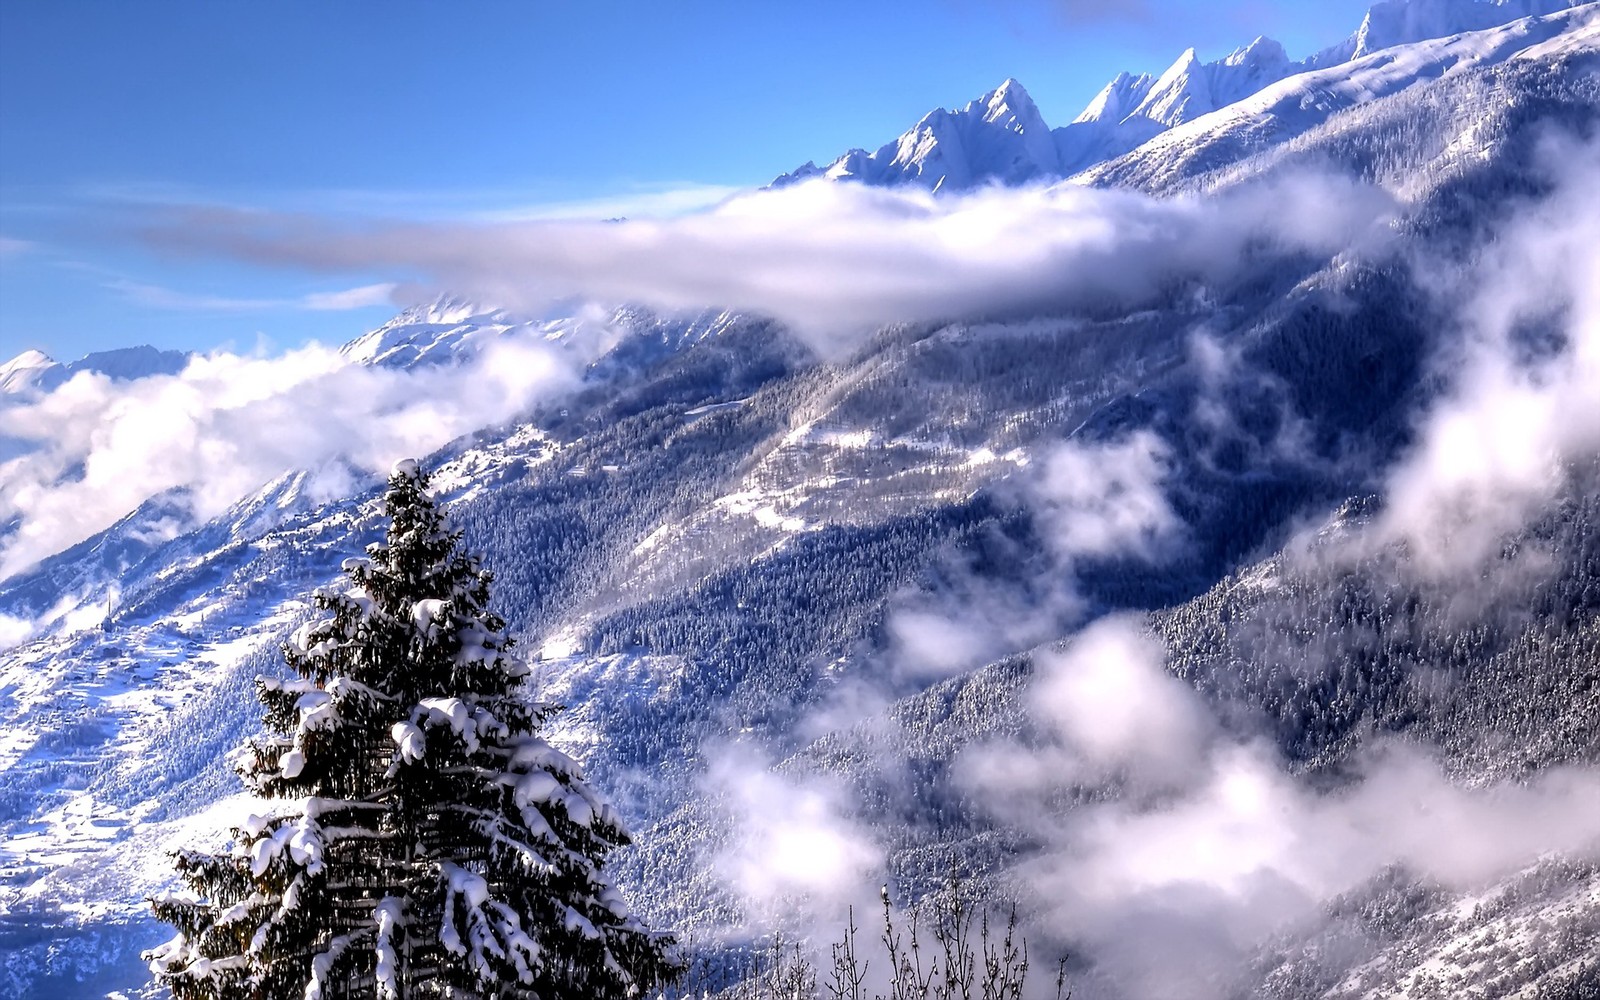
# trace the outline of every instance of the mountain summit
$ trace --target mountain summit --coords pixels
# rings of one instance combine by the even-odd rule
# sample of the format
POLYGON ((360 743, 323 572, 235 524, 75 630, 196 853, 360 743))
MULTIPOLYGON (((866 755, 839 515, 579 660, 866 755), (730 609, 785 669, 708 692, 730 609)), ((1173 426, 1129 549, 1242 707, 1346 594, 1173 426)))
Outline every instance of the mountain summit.
POLYGON ((963 189, 988 182, 1013 184, 1060 173, 1060 164, 1050 130, 1025 88, 1017 80, 1010 79, 958 110, 937 109, 924 116, 914 127, 871 153, 861 148, 850 150, 824 169, 810 163, 773 181, 773 186, 778 187, 817 177, 889 186, 910 182, 936 191, 963 189))
POLYGON ((1051 130, 1020 83, 1011 79, 958 110, 935 109, 897 139, 872 152, 854 148, 822 168, 811 162, 774 180, 774 188, 818 177, 887 186, 914 185, 937 191, 963 190, 994 183, 1011 185, 1032 180, 1065 177, 1128 153, 1161 134, 1246 99, 1293 75, 1342 65, 1394 46, 1497 27, 1523 18, 1551 15, 1583 4, 1586 0, 1384 0, 1371 8, 1356 31, 1342 42, 1300 61, 1291 61, 1281 44, 1263 36, 1217 61, 1202 62, 1195 48, 1188 49, 1160 75, 1122 73, 1108 83, 1070 124, 1051 130))
POLYGON ((113 380, 130 380, 156 375, 171 375, 182 371, 192 357, 183 351, 161 350, 145 345, 88 354, 77 361, 62 363, 37 350, 29 350, 0 365, 0 395, 36 392, 48 392, 84 371, 103 375, 113 380))
POLYGON ((1357 31, 1344 41, 1305 60, 1307 68, 1321 68, 1363 57, 1374 52, 1394 46, 1492 28, 1526 17, 1547 16, 1581 5, 1590 0, 1383 0, 1369 9, 1357 31))

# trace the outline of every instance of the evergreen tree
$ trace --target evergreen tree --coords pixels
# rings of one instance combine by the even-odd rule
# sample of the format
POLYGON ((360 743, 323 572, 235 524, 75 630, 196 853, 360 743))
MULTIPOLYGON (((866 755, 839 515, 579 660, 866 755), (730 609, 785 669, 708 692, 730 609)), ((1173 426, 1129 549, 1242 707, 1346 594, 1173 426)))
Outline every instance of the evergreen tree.
POLYGON ((258 681, 269 734, 242 747, 235 763, 250 789, 287 807, 236 830, 232 849, 222 854, 182 853, 176 866, 191 892, 153 900, 156 916, 179 929, 173 940, 147 954, 154 974, 180 998, 491 997, 590 1000, 639 995, 675 975, 669 939, 646 929, 600 871, 605 854, 628 839, 615 810, 585 782, 577 764, 535 735, 552 708, 525 699, 526 664, 512 653, 502 619, 487 610, 490 575, 458 548, 459 537, 427 492, 428 477, 409 460, 394 467, 385 500, 390 523, 385 540, 343 565, 348 582, 318 591, 315 604, 329 615, 304 625, 283 648, 296 679, 258 681))

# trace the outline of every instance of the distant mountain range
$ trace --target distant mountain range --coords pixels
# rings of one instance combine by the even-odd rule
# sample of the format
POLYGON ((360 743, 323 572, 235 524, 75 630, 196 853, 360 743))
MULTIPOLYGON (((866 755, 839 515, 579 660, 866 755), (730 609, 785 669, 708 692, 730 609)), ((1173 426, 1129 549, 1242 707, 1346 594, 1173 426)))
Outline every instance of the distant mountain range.
MULTIPOLYGON (((1007 185, 1067 177, 1125 155, 1166 131, 1195 122, 1250 97, 1287 78, 1314 71, 1325 71, 1312 86, 1336 85, 1337 80, 1361 74, 1369 65, 1349 66, 1392 46, 1480 31, 1526 18, 1554 14, 1581 5, 1585 0, 1387 0, 1374 6, 1348 39, 1298 62, 1291 61, 1280 44, 1264 36, 1215 62, 1203 63, 1191 47, 1160 75, 1119 73, 1070 124, 1051 130, 1021 83, 1012 78, 958 110, 935 109, 895 140, 872 151, 851 149, 823 168, 811 162, 775 179, 774 187, 818 177, 887 186, 911 184, 937 191, 964 190, 987 184, 1007 185)), ((1412 83, 1423 74, 1413 71, 1405 76, 1412 83)))
POLYGON ((91 372, 117 380, 136 379, 159 374, 175 374, 187 364, 190 356, 187 352, 158 350, 149 346, 138 346, 90 354, 79 360, 61 363, 36 350, 27 351, 0 365, 0 394, 16 394, 26 392, 49 392, 80 372, 91 372))

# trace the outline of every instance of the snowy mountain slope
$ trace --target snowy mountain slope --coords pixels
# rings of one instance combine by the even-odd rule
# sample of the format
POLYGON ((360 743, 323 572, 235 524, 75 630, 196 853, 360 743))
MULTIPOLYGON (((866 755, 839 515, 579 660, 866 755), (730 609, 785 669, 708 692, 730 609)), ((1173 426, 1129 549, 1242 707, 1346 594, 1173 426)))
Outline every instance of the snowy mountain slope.
MULTIPOLYGON (((1484 171, 1500 172, 1511 190, 1525 190, 1537 171, 1533 163, 1539 130, 1553 128, 1580 135, 1594 123, 1600 78, 1585 67, 1597 63, 1593 36, 1575 31, 1527 49, 1510 61, 1447 76, 1431 85, 1407 90, 1381 101, 1353 106, 1285 142, 1251 153, 1219 143, 1212 148, 1217 157, 1191 159, 1188 169, 1150 174, 1148 181, 1162 191, 1200 191, 1232 185, 1266 170, 1339 171, 1366 179, 1409 201, 1447 184, 1461 183, 1484 171), (1505 170, 1507 160, 1520 163, 1520 170, 1505 170)), ((1483 226, 1497 215, 1483 210, 1467 229, 1483 226)))
MULTIPOLYGON (((440 474, 458 502, 455 513, 499 573, 498 593, 520 630, 549 649, 543 680, 572 707, 557 731, 573 746, 594 746, 589 761, 646 821, 695 780, 682 763, 705 733, 725 731, 730 713, 778 739, 802 706, 827 689, 807 663, 837 660, 880 632, 886 609, 967 545, 1006 545, 1004 533, 1027 530, 1001 501, 982 493, 1073 429, 1090 436, 1135 394, 1182 412, 1194 390, 1184 334, 1198 316, 1186 307, 1086 329, 1079 321, 895 332, 861 358, 829 368, 729 380, 717 354, 730 347, 747 355, 768 342, 758 326, 737 343, 711 339, 659 362, 637 389, 596 393, 593 411, 464 445, 440 474)), ((29 743, 10 769, 21 797, 11 829, 30 850, 10 902, 13 912, 45 899, 117 904, 88 925, 109 935, 117 917, 139 912, 135 900, 105 897, 108 885, 143 886, 160 871, 166 810, 196 809, 231 786, 217 755, 251 723, 247 678, 271 667, 271 631, 293 616, 297 599, 362 542, 350 505, 309 512, 250 537, 233 526, 264 524, 255 512, 274 505, 266 494, 196 536, 174 539, 99 632, 44 638, 10 656, 7 677, 36 677, 7 730, 43 729, 44 716, 73 722, 72 757, 29 743), (163 774, 133 784, 118 760, 123 746, 162 746, 163 774), (212 643, 246 641, 258 652, 223 660, 212 643), (194 707, 164 719, 160 709, 179 703, 194 707), (250 619, 266 630, 232 631, 250 619), (134 691, 114 685, 126 673, 134 691)), ((1270 510, 1272 489, 1305 490, 1256 472, 1250 480, 1194 479, 1211 519, 1233 509, 1270 510)), ((1133 578, 1181 598, 1194 579, 1168 565, 1156 579, 1128 567, 1089 588, 1111 603, 1133 578)), ((1197 440, 1184 450, 1204 457, 1220 445, 1197 440)))
POLYGON ((1465 4, 1458 0, 1386 0, 1371 7, 1355 33, 1343 42, 1306 59, 1306 69, 1321 68, 1362 57, 1389 47, 1497 27, 1522 18, 1550 15, 1580 5, 1588 0, 1482 0, 1465 4))
POLYGON ((1558 14, 1590 0, 1387 0, 1370 9, 1359 28, 1347 40, 1299 61, 1291 62, 1279 44, 1264 37, 1214 63, 1201 63, 1191 48, 1155 81, 1121 75, 1072 123, 1055 131, 1065 173, 1076 173, 1116 158, 1173 129, 1256 96, 1278 82, 1317 70, 1331 70, 1384 49, 1494 28, 1520 19, 1558 14))
POLYGON ((162 351, 149 346, 141 346, 92 353, 79 360, 65 363, 58 362, 39 351, 27 351, 0 366, 0 394, 47 393, 81 372, 92 372, 116 380, 138 379, 158 374, 175 374, 189 362, 190 354, 178 351, 162 351))
MULTIPOLYGON (((1218 661, 1232 671, 1247 663, 1268 668, 1260 679, 1266 689, 1247 702, 1283 711, 1280 734, 1286 752, 1331 769, 1368 733, 1366 711, 1376 709, 1374 727, 1389 727, 1444 746, 1469 774, 1506 773, 1562 760, 1592 760, 1595 702, 1586 693, 1593 680, 1593 565, 1579 562, 1557 579, 1558 611, 1527 634, 1489 634, 1504 647, 1473 660, 1469 682, 1439 705, 1439 673, 1467 648, 1451 640, 1478 634, 1451 621, 1446 606, 1421 604, 1417 620, 1402 620, 1378 643, 1372 671, 1321 672, 1341 662, 1336 648, 1313 660, 1299 690, 1278 702, 1285 678, 1271 671, 1281 653, 1273 646, 1223 648, 1218 661), (1445 635, 1419 643, 1413 628, 1443 610, 1445 635), (1536 757, 1524 756, 1529 732, 1541 733, 1536 757)), ((1246 309, 1224 323, 1256 365, 1282 378, 1295 411, 1323 419, 1344 411, 1337 423, 1375 444, 1403 439, 1406 407, 1426 400, 1418 357, 1429 349, 1424 336, 1439 325, 1423 316, 1407 317, 1405 283, 1346 286, 1331 274, 1321 278, 1341 288, 1336 320, 1303 301, 1304 312, 1278 315, 1248 334, 1259 314, 1246 309), (1351 365, 1330 381, 1321 366, 1337 358, 1351 365), (1360 408, 1384 400, 1401 410, 1375 414, 1360 408), (1361 316, 1344 311, 1351 302, 1363 303, 1361 316)), ((1385 173, 1412 175, 1416 218, 1431 220, 1418 234, 1474 233, 1496 215, 1494 197, 1526 176, 1529 153, 1542 126, 1573 123, 1580 133, 1600 102, 1578 72, 1554 81, 1513 72, 1480 91, 1481 75, 1466 74, 1423 85, 1447 111, 1437 133, 1453 137, 1491 103, 1521 109, 1499 119, 1504 141, 1491 145, 1469 174, 1438 162, 1429 144, 1410 144, 1395 123, 1429 105, 1425 95, 1401 94, 1382 99, 1349 124, 1343 142, 1367 141, 1386 148, 1385 173), (1454 100, 1476 92, 1487 104, 1455 107, 1454 100)), ((765 597, 760 566, 694 594, 621 613, 562 640, 562 654, 584 664, 594 657, 641 657, 632 673, 613 662, 593 677, 628 675, 631 683, 669 693, 686 688, 735 707, 734 724, 771 724, 773 702, 759 694, 805 675, 805 660, 825 665, 829 676, 849 677, 852 665, 869 663, 883 633, 869 630, 860 647, 848 642, 806 649, 809 655, 777 675, 762 673, 754 689, 695 679, 710 660, 737 676, 739 657, 787 647, 785 641, 750 641, 738 626, 711 625, 740 607, 746 623, 765 597)), ((846 786, 894 830, 893 872, 900 885, 929 886, 954 862, 987 867, 1026 847, 1015 834, 985 823, 969 828, 970 808, 956 795, 906 798, 895 776, 909 771, 924 780, 932 761, 953 759, 955 747, 1006 722, 996 716, 1020 685, 1003 663, 991 672, 962 679, 959 696, 940 685, 904 704, 903 716, 944 720, 924 747, 897 747, 884 754, 856 733, 833 733, 822 742, 847 761, 880 761, 892 778, 882 787, 846 786), (936 713, 928 702, 948 707, 936 713)), ((1515 919, 1501 921, 1492 905, 1463 919, 1451 912, 1473 900, 1447 896, 1441 905, 1453 923, 1424 919, 1404 908, 1378 913, 1378 927, 1405 930, 1376 942, 1363 960, 1374 968, 1403 970, 1398 977, 1421 995, 1443 983, 1473 985, 1479 963, 1493 974, 1481 996, 1527 996, 1594 987, 1593 975, 1583 968, 1585 932, 1595 918, 1593 904, 1552 889, 1552 896, 1529 901, 1515 919), (1553 956, 1550 966, 1528 961, 1522 940, 1553 956), (1549 948, 1536 943, 1544 932, 1555 936, 1549 948)), ((714 805, 693 800, 666 818, 656 841, 643 841, 635 877, 663 871, 685 888, 660 898, 671 918, 691 923, 711 912, 738 915, 738 902, 706 872, 685 861, 684 843, 714 854, 728 842, 714 805)), ((1320 579, 1283 587, 1264 569, 1247 567, 1238 574, 1263 593, 1320 594, 1331 619, 1286 601, 1279 624, 1286 643, 1304 636, 1340 636, 1341 629, 1320 624, 1345 613, 1382 620, 1386 608, 1406 607, 1406 597, 1386 594, 1373 611, 1329 581, 1320 579)), ((958 331, 915 341, 929 362, 910 383, 917 402, 879 400, 881 409, 844 396, 836 413, 870 414, 869 427, 895 427, 922 410, 931 375, 962 370, 941 352, 963 341, 958 331)), ((1241 989, 1240 995, 1307 997, 1307 977, 1315 976, 1353 974, 1369 995, 1383 995, 1386 972, 1359 971, 1337 963, 1351 959, 1321 936, 1310 939, 1318 965, 1310 970, 1288 962, 1267 981, 1241 989)), ((1193 628, 1174 628, 1171 641, 1179 664, 1202 658, 1240 613, 1219 613, 1216 597, 1202 595, 1175 608, 1173 618, 1193 621, 1193 628)), ((755 505, 769 527, 781 531, 798 521, 787 547, 797 558, 783 569, 815 580, 800 557, 823 533, 806 533, 802 507, 786 505, 786 490, 768 488, 755 505)), ((1160 378, 1144 374, 1141 407, 1125 396, 1098 412, 1163 427, 1160 417, 1188 412, 1180 394, 1164 395, 1160 378)), ((590 700, 585 708, 619 748, 632 746, 625 731, 638 720, 633 695, 624 711, 590 700)), ((1554 548, 1575 557, 1592 550, 1593 506, 1561 509, 1558 522, 1578 534, 1554 548)), ((876 437, 858 423, 843 421, 830 431, 832 440, 870 442, 876 437)), ((1347 652, 1351 663, 1365 663, 1373 653, 1360 629, 1350 629, 1358 641, 1347 652)), ((671 701, 645 716, 665 729, 680 709, 671 701)), ((1547 608, 1552 598, 1504 595, 1513 608, 1547 608)), ((793 775, 813 775, 819 770, 813 751, 786 768, 793 775)), ((1025 537, 996 561, 1004 567, 1021 551, 1034 551, 1038 540, 1025 537)), ((1508 887, 1541 891, 1535 878, 1484 889, 1485 896, 1497 897, 1508 887)), ((1214 485, 1199 486, 1195 468, 1187 467, 1175 479, 1195 483, 1196 494, 1215 496, 1214 485)), ((936 406, 930 423, 951 422, 967 408, 936 406)), ((999 384, 989 384, 980 396, 993 408, 1008 397, 999 384)), ((1040 597, 1022 588, 1006 596, 1024 607, 1040 597)), ((1261 500, 1243 504, 1236 493, 1222 506, 1259 511, 1261 500)), ((1140 358, 1158 359, 1161 352, 1148 342, 1135 349, 1140 358)), ((1207 453, 1204 440, 1184 442, 1182 453, 1207 453)), ((1103 358, 1083 363, 1084 370, 1108 371, 1103 358)), ((800 480, 827 483, 829 473, 809 472, 800 480)), ((979 532, 989 545, 1002 546, 996 536, 979 532)), ((868 737, 880 730, 871 721, 862 727, 868 737)), ((1148 580, 1133 588, 1151 597, 1148 580)), ((1247 624, 1237 634, 1260 637, 1247 624)), ((1083 398, 1095 398, 1098 390, 1087 386, 1083 398)), ((922 580, 946 575, 931 568, 922 580)), ((1203 528, 1206 538, 1228 532, 1203 528)), ((1016 345, 1005 354, 1027 357, 1016 345)), ((995 521, 984 524, 1005 537, 995 521)), ((935 483, 952 481, 943 470, 935 483)))
POLYGON ((585 307, 576 312, 538 319, 516 316, 501 308, 467 302, 446 293, 431 301, 407 309, 391 321, 341 346, 341 353, 353 363, 403 369, 463 364, 493 345, 554 346, 584 370, 587 382, 605 382, 623 377, 642 366, 648 366, 690 346, 718 337, 744 320, 728 311, 710 309, 686 315, 663 315, 633 304, 609 308, 585 307))
MULTIPOLYGON (((1596 539, 1600 501, 1593 492, 1595 467, 1548 523, 1530 530, 1527 540, 1553 533, 1561 571, 1516 583, 1538 592, 1500 595, 1510 607, 1556 609, 1534 620, 1509 624, 1487 608, 1469 625, 1458 618, 1449 589, 1408 585, 1385 560, 1406 558, 1392 551, 1351 571, 1307 563, 1286 552, 1241 567, 1204 594, 1149 615, 1149 626, 1167 653, 1169 670, 1206 690, 1242 733, 1269 736, 1284 753, 1334 787, 1349 782, 1353 747, 1400 732, 1408 743, 1436 747, 1472 782, 1600 757, 1600 704, 1592 697, 1600 614, 1592 596, 1598 568, 1585 562, 1596 539)), ((1592 857, 1540 859, 1533 868, 1449 888, 1399 867, 1385 868, 1283 937, 1265 942, 1224 995, 1277 998, 1422 996, 1523 997, 1567 996, 1574 983, 1594 988, 1593 929, 1600 917, 1592 857)), ((776 767, 796 780, 836 784, 863 808, 900 884, 933 888, 951 864, 979 878, 996 877, 1038 848, 1006 812, 986 809, 964 770, 970 751, 995 741, 1048 742, 1029 715, 1039 666, 1068 645, 1023 652, 910 695, 856 726, 829 732, 776 767)), ((713 803, 690 801, 662 821, 664 833, 630 861, 642 871, 671 867, 687 840, 713 854, 727 843, 713 803)), ((738 911, 724 888, 701 872, 685 872, 696 884, 679 897, 673 919, 690 923, 709 900, 738 911)), ((1351 537, 1373 513, 1373 497, 1346 505, 1323 530, 1324 541, 1351 537)), ((1077 982, 1088 996, 1127 996, 1089 967, 1077 982)), ((1090 806, 1107 790, 1068 787, 1066 802, 1090 806)), ((1183 936, 1175 921, 1157 939, 1183 936)), ((1020 759, 1015 775, 1037 762, 1020 759)), ((1051 812, 1022 806, 1023 816, 1051 812)))
MULTIPOLYGON (((482 365, 492 352, 498 367, 526 365, 534 372, 549 364, 552 348, 557 363, 582 374, 588 392, 601 392, 691 346, 721 337, 744 321, 719 309, 681 316, 663 316, 639 307, 585 310, 580 314, 539 321, 522 320, 501 310, 468 305, 448 296, 407 310, 391 322, 343 346, 341 360, 350 364, 402 370, 426 383, 429 369, 482 365)), ((179 486, 154 494, 105 530, 68 548, 64 553, 0 579, 0 606, 6 607, 8 637, 14 640, 18 622, 28 622, 30 635, 102 613, 118 588, 140 578, 139 567, 152 551, 200 526, 196 520, 197 490, 179 486)), ((335 457, 303 472, 286 472, 261 488, 275 499, 262 505, 279 517, 306 504, 310 495, 326 496, 362 479, 363 473, 335 457)), ((42 466, 62 484, 85 476, 84 462, 42 466)), ((787 363, 769 352, 738 355, 721 352, 728 365, 787 363)), ((38 439, 9 442, 0 433, 0 460, 13 457, 2 450, 13 442, 18 456, 43 445, 38 439)), ((796 360, 807 352, 795 340, 783 339, 782 355, 796 360)), ((0 523, 0 541, 9 541, 22 525, 20 518, 0 523)), ((190 396, 206 387, 161 386, 154 392, 190 396)), ((5 405, 29 406, 34 390, 5 397, 5 405)), ((50 371, 101 364, 107 356, 96 355, 72 366, 54 366, 50 371)), ((118 370, 140 379, 153 373, 125 363, 118 370)), ((139 356, 136 352, 113 352, 112 357, 139 356)), ((37 470, 24 470, 23 478, 39 475, 37 470)), ((34 418, 32 434, 44 425, 34 418)), ((263 476, 278 472, 264 467, 263 476)))
POLYGON ((114 588, 120 587, 130 571, 190 521, 181 491, 155 496, 107 530, 71 548, 35 569, 0 581, 0 597, 14 617, 31 621, 33 630, 41 631, 94 623, 106 615, 114 588))
POLYGON ((1325 1000, 1370 1000, 1393 996, 1500 996, 1523 1000, 1582 998, 1595 990, 1593 942, 1600 933, 1600 875, 1592 866, 1551 860, 1476 894, 1461 896, 1402 881, 1380 884, 1335 904, 1335 931, 1323 930, 1322 941, 1288 940, 1266 959, 1260 995, 1278 1000, 1315 996, 1325 1000), (1328 960, 1339 950, 1371 956, 1353 969, 1328 960))
MULTIPOLYGON (((1359 28, 1347 40, 1299 61, 1291 61, 1279 42, 1263 37, 1214 62, 1205 63, 1189 48, 1159 76, 1121 74, 1110 82, 1071 123, 1051 131, 1021 85, 1013 79, 959 110, 936 109, 897 139, 873 151, 853 149, 823 168, 810 163, 773 181, 775 187, 817 177, 887 186, 909 184, 952 192, 995 183, 1007 185, 1072 175, 1127 154, 1158 136, 1258 94, 1277 82, 1313 71, 1329 71, 1384 49, 1494 28, 1521 19, 1559 14, 1591 0, 1386 0, 1370 9, 1359 28)), ((1307 88, 1330 87, 1337 74, 1306 84, 1307 88)), ((1487 53, 1479 53, 1476 62, 1495 58, 1487 53)), ((1367 72, 1362 81, 1379 86, 1367 72)), ((1164 158, 1170 146, 1151 155, 1164 158)))
POLYGON ((353 362, 403 368, 415 365, 448 362, 453 354, 475 341, 494 339, 522 323, 493 308, 475 305, 450 296, 442 296, 433 302, 409 308, 388 323, 344 345, 340 351, 353 362))
POLYGON ((352 362, 400 369, 459 363, 496 341, 517 342, 531 345, 551 344, 582 352, 598 352, 608 345, 607 323, 604 317, 563 316, 541 321, 517 316, 495 307, 472 303, 447 294, 407 309, 388 323, 342 346, 340 351, 352 362))
POLYGON ((48 355, 36 350, 28 350, 0 366, 0 391, 8 393, 22 391, 42 376, 45 370, 56 364, 48 355))
POLYGON ((1316 70, 1285 79, 1233 105, 1162 133, 1126 156, 1091 167, 1076 177, 1077 182, 1167 190, 1190 178, 1295 139, 1346 111, 1433 81, 1513 62, 1546 63, 1557 49, 1567 58, 1600 52, 1600 4, 1589 3, 1557 14, 1520 20, 1501 27, 1393 47, 1326 70, 1316 70))
MULTIPOLYGON (((1017 458, 997 458, 996 447, 1085 422, 1108 387, 1038 378, 1039 364, 1084 332, 1069 324, 896 337, 860 364, 790 376, 758 364, 728 370, 723 355, 778 350, 761 326, 732 330, 655 361, 634 388, 612 385, 547 425, 465 443, 439 474, 472 538, 489 550, 509 614, 534 635, 574 635, 587 654, 550 660, 545 681, 573 704, 562 732, 573 745, 616 744, 618 757, 591 761, 598 774, 624 775, 637 755, 676 754, 723 710, 712 696, 729 652, 688 656, 689 669, 637 670, 617 662, 620 623, 655 601, 693 596, 711 581, 801 572, 796 586, 849 552, 879 550, 883 574, 868 585, 872 603, 892 596, 952 531, 967 531, 984 508, 961 513, 975 489, 1015 468, 1017 458), (977 388, 949 364, 999 337, 1016 339, 1013 365, 987 374, 991 394, 1030 367, 1035 381, 1011 406, 996 406, 974 424, 948 419, 977 388), (941 372, 937 406, 907 410, 897 387, 913 371, 920 381, 941 372), (626 714, 630 707, 678 718, 644 727, 626 714), (644 706, 620 696, 643 685, 644 706)), ((287 480, 242 503, 225 518, 161 544, 113 581, 121 594, 98 628, 59 627, 3 658, 4 732, 16 736, 4 765, 12 795, 10 817, 1 822, 18 847, 3 904, 9 914, 31 912, 40 904, 82 906, 88 932, 110 934, 140 911, 135 893, 161 873, 171 814, 199 808, 231 787, 218 755, 252 724, 248 677, 272 667, 274 638, 295 619, 306 591, 331 576, 339 558, 362 545, 362 500, 305 509, 281 504, 302 492, 287 480), (132 768, 124 750, 157 747, 164 762, 157 776, 132 768)), ((806 688, 787 656, 732 682, 751 712, 774 713, 806 688)), ((1182 347, 1170 334, 1179 316, 1120 324, 1115 367, 1144 368, 1154 344, 1182 347)), ((871 625, 871 614, 850 599, 826 615, 848 637, 871 625)), ((53 943, 78 919, 69 907, 41 915, 53 943)), ((107 546, 99 540, 45 568, 51 575, 107 546)), ((804 637, 818 620, 816 608, 782 626, 804 637)), ((761 598, 763 610, 791 600, 781 588, 761 598)), ((1081 353, 1051 361, 1065 373, 1084 360, 1081 353)), ((803 660, 813 636, 788 649, 803 660)), ((1113 383, 1126 392, 1136 384, 1130 372, 1113 383)), ((661 663, 683 662, 681 654, 665 651, 661 663)))
MULTIPOLYGON (((48 560, 33 573, 7 581, 0 603, 14 617, 35 617, 43 635, 0 657, 0 768, 8 783, 0 823, 6 830, 0 905, 0 952, 5 952, 6 995, 60 995, 61 980, 40 986, 43 969, 91 975, 102 958, 121 970, 119 984, 138 976, 137 950, 155 941, 140 897, 169 875, 165 853, 178 834, 212 840, 224 834, 228 818, 196 825, 183 819, 233 791, 223 754, 254 726, 251 678, 276 670, 276 645, 304 611, 306 593, 336 576, 339 561, 365 544, 371 524, 370 485, 348 501, 312 501, 315 470, 285 474, 213 521, 188 531, 145 533, 138 551, 128 552, 127 540, 160 514, 160 499, 114 528, 48 560), (73 596, 72 614, 39 614, 34 602, 57 592, 73 596), (50 955, 74 955, 66 969, 50 955)), ((762 355, 785 350, 756 328, 762 345, 743 344, 731 365, 717 337, 743 338, 732 317, 665 323, 635 311, 637 328, 651 331, 609 377, 569 404, 580 413, 587 397, 611 407, 652 406, 625 389, 642 365, 669 381, 689 374, 674 352, 695 345, 707 372, 763 371, 762 355)), ((559 439, 525 426, 462 441, 435 477, 444 495, 462 505, 526 476, 564 450, 559 439)), ((580 455, 549 478, 557 487, 603 481, 608 473, 580 455)), ((704 392, 706 382, 693 379, 678 391, 704 392)))

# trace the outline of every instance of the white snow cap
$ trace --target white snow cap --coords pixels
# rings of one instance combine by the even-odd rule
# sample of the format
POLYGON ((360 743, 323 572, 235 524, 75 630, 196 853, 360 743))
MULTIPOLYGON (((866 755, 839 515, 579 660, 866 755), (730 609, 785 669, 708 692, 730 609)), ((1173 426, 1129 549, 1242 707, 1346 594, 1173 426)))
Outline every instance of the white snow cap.
POLYGON ((391 470, 391 479, 396 476, 416 480, 419 476, 419 465, 415 459, 407 458, 396 462, 391 470))

